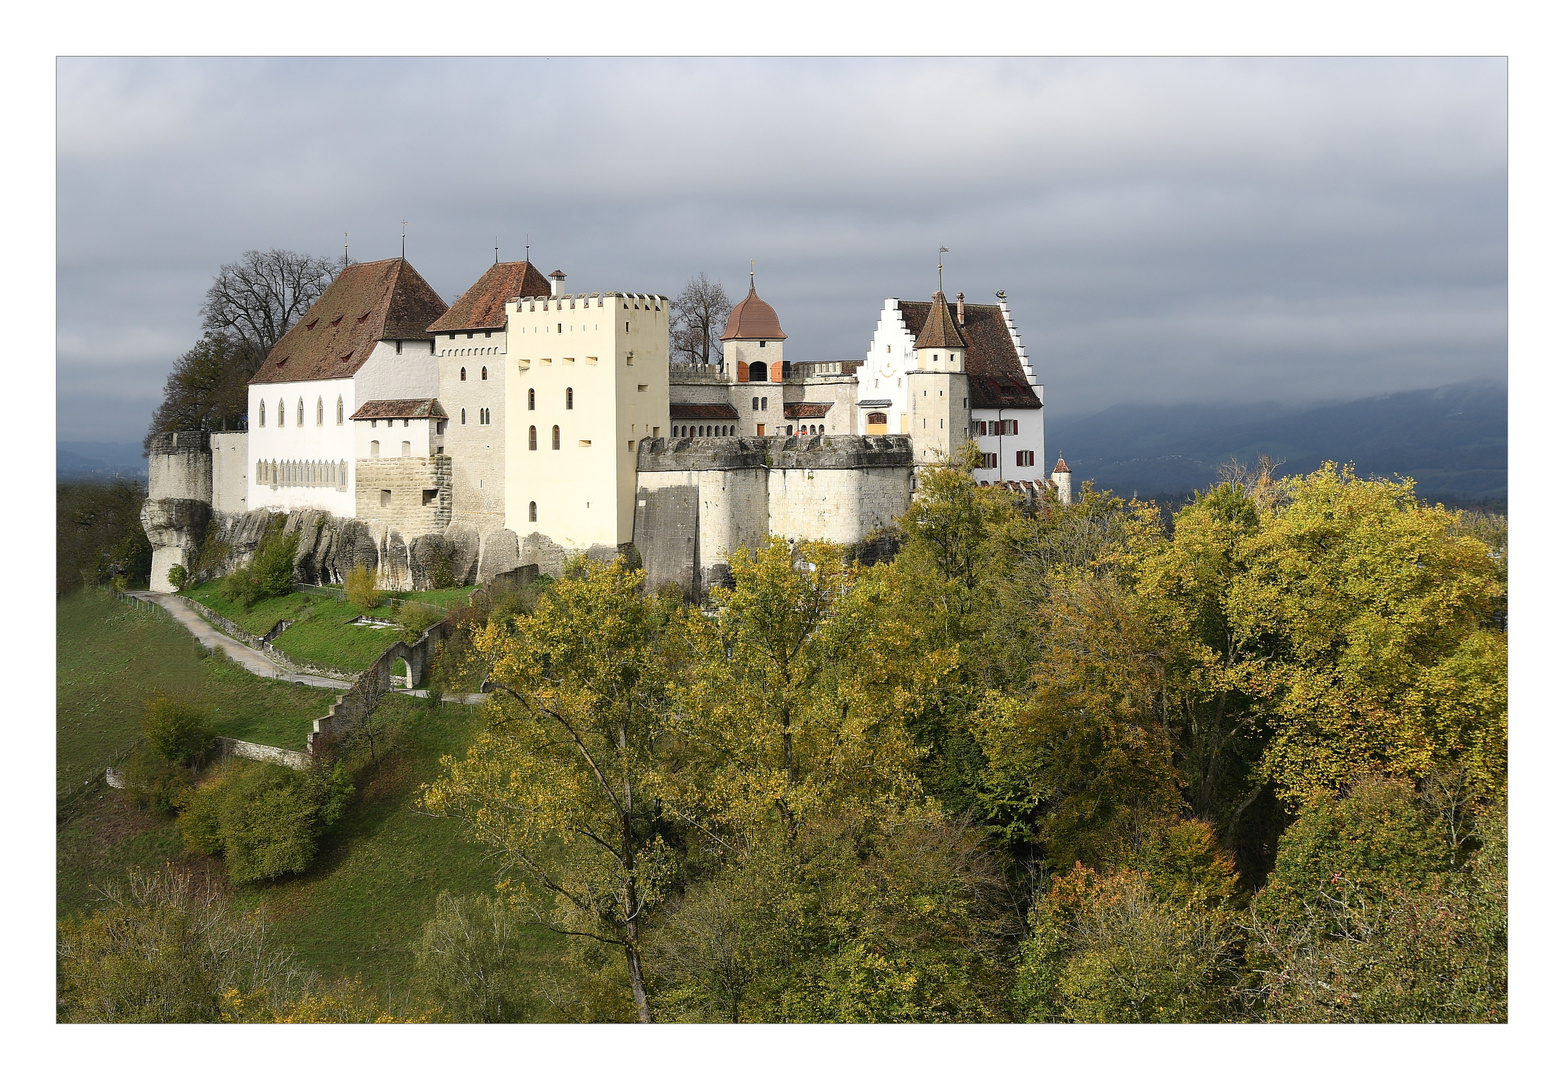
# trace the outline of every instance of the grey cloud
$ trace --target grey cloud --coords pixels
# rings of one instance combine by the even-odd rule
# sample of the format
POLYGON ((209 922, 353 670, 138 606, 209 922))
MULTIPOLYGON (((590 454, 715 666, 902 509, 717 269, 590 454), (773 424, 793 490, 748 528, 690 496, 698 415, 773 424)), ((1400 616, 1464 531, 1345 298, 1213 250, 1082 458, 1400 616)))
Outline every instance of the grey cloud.
POLYGON ((924 297, 932 290, 935 247, 948 245, 946 287, 982 301, 1005 288, 1056 413, 1092 411, 1120 401, 1317 400, 1505 374, 1506 69, 1500 60, 132 60, 63 60, 60 64, 58 179, 59 414, 61 438, 139 438, 172 358, 196 339, 199 301, 216 268, 248 248, 287 247, 332 256, 349 230, 355 258, 394 256, 403 216, 409 219, 409 258, 450 299, 483 272, 498 233, 504 258, 517 258, 529 233, 537 261, 567 270, 572 286, 672 291, 702 269, 741 292, 751 257, 798 359, 860 355, 885 295, 924 297))

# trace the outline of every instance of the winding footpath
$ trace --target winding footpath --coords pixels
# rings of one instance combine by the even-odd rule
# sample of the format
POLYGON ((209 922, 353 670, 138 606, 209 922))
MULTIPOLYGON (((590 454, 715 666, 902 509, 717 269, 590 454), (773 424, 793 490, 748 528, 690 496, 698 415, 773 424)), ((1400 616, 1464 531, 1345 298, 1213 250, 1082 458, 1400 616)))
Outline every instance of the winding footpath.
MULTIPOLYGON (((252 673, 262 677, 317 687, 346 690, 353 684, 347 681, 303 673, 283 666, 264 653, 227 635, 201 618, 180 595, 140 590, 126 590, 126 595, 160 606, 205 647, 214 651, 220 651, 252 673)), ((474 705, 483 703, 490 695, 479 693, 442 695, 445 702, 474 705)), ((394 693, 427 698, 428 691, 393 688, 394 693)))

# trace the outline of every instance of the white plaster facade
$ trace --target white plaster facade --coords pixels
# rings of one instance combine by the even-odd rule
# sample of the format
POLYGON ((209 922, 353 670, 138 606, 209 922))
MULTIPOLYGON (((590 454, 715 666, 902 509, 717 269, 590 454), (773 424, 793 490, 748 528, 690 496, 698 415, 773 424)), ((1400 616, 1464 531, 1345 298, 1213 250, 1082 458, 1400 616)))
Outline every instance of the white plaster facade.
POLYGON ((252 384, 249 388, 250 429, 248 433, 247 509, 295 510, 320 509, 342 517, 354 517, 356 507, 353 492, 354 431, 350 418, 360 405, 355 378, 252 384), (304 482, 316 465, 336 468, 335 483, 304 482), (304 424, 297 422, 302 404, 304 424))

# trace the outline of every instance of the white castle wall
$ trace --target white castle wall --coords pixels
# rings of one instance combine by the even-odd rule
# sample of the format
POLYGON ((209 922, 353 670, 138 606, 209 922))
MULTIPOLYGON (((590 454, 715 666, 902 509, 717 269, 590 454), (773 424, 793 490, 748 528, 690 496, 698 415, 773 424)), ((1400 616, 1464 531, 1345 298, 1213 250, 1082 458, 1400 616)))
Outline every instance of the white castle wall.
POLYGON ((251 471, 248 434, 244 432, 213 432, 210 439, 212 458, 212 509, 221 513, 243 513, 248 510, 249 476, 251 471))

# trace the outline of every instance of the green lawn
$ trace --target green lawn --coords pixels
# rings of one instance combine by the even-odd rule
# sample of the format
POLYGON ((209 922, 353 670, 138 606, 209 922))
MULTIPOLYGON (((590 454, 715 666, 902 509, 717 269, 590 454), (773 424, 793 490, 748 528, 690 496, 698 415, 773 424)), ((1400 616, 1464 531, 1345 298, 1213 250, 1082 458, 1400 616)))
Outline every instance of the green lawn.
POLYGON ((160 608, 132 607, 96 590, 81 590, 57 603, 57 795, 71 791, 138 740, 143 706, 158 691, 188 701, 205 710, 220 734, 292 749, 303 749, 312 720, 326 713, 339 692, 295 685, 252 675, 220 655, 201 657, 194 639, 160 608))
MULTIPOLYGON (((382 703, 383 716, 402 728, 397 745, 379 768, 362 773, 359 794, 345 818, 324 839, 315 865, 300 877, 245 891, 244 898, 264 904, 276 943, 293 947, 304 964, 327 975, 360 974, 365 984, 383 993, 405 986, 414 974, 412 947, 442 890, 469 895, 493 891, 497 866, 485 848, 467 839, 463 823, 419 814, 412 808, 419 786, 439 775, 442 754, 460 755, 482 726, 481 710, 449 705, 433 711, 397 695, 382 703)), ((559 946, 553 935, 537 929, 531 945, 540 958, 559 946)))
MULTIPOLYGON (((401 635, 398 629, 352 625, 352 620, 364 613, 360 609, 333 596, 299 592, 262 601, 248 611, 221 598, 218 582, 206 582, 188 589, 185 594, 257 636, 265 635, 282 619, 294 622, 271 642, 276 649, 301 664, 358 672, 367 668, 401 635)), ((415 600, 449 608, 463 601, 474 589, 466 587, 440 591, 387 593, 383 596, 415 600)), ((369 614, 387 621, 394 619, 390 605, 385 600, 369 614)))

